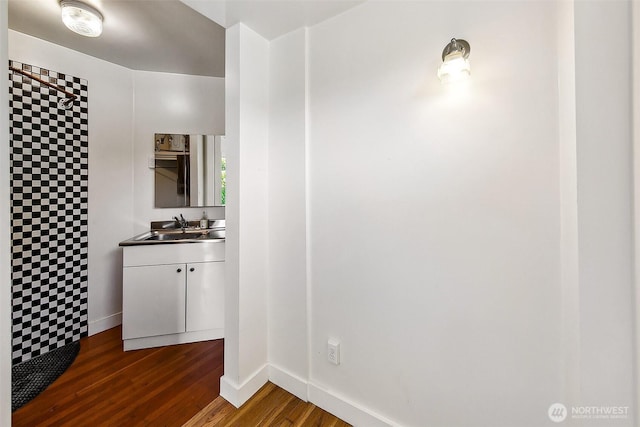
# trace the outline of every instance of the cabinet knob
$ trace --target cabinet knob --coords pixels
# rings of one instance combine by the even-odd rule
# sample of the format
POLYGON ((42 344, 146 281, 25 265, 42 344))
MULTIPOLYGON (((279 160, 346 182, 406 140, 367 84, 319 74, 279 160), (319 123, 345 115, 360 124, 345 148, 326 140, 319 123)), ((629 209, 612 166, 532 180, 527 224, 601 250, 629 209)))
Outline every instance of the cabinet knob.
POLYGON ((193 268, 192 266, 190 269, 190 272, 194 272, 195 270, 194 266, 193 268))
POLYGON ((178 268, 177 271, 177 273, 181 273, 182 269, 180 268, 178 268))

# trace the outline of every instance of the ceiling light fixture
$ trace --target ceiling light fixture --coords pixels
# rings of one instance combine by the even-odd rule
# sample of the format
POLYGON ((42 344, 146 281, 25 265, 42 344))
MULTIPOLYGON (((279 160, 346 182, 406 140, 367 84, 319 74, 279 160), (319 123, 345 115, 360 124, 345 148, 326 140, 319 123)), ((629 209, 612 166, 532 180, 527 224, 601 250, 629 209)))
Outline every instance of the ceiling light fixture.
POLYGON ((446 45, 442 53, 442 58, 443 62, 438 69, 438 76, 442 83, 451 83, 457 81, 468 79, 470 76, 470 64, 468 59, 470 52, 470 46, 467 41, 460 39, 452 38, 450 43, 446 45))
POLYGON ((60 2, 62 21, 67 27, 78 34, 89 37, 98 37, 102 32, 103 15, 98 10, 82 2, 74 0, 63 0, 60 2))

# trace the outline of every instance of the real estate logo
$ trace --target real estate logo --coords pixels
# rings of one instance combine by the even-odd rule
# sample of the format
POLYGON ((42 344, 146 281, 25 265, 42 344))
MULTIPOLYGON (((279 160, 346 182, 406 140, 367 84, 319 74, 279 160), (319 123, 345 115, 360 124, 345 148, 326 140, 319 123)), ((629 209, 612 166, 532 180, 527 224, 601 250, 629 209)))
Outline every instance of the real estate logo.
POLYGON ((629 407, 627 406, 571 406, 571 414, 566 406, 561 403, 553 403, 548 410, 548 416, 550 420, 556 423, 562 422, 570 415, 572 419, 591 419, 606 420, 627 419, 629 407))
POLYGON ((548 415, 551 421, 556 422, 554 423, 559 423, 565 420, 568 414, 567 408, 561 403, 554 403, 549 407, 548 411, 548 415))

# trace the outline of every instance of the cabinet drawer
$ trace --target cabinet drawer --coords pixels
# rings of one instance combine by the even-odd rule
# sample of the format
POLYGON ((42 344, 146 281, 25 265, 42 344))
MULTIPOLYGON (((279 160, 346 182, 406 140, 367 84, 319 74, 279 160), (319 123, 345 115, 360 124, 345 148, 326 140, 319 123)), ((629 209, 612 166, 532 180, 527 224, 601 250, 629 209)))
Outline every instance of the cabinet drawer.
POLYGON ((147 245, 129 246, 123 247, 123 267, 149 265, 197 262, 224 261, 225 257, 225 241, 219 242, 187 243, 147 245))

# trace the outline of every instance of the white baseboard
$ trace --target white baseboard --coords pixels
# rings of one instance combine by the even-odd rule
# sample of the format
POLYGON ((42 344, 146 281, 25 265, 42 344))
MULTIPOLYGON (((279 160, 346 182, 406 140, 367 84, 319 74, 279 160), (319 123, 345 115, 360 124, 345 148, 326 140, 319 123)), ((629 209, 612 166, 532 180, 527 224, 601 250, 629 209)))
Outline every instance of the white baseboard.
POLYGON ((308 396, 310 402, 356 427, 390 427, 399 425, 369 410, 346 399, 321 388, 309 382, 308 387, 308 396))
POLYGON ((268 379, 276 385, 294 395, 304 401, 308 401, 349 423, 355 426, 372 427, 387 427, 399 425, 370 410, 352 402, 345 398, 330 392, 299 377, 271 363, 268 368, 269 375, 268 379))
POLYGON ((91 336, 107 330, 117 326, 122 323, 122 313, 120 312, 100 319, 94 320, 88 322, 88 335, 91 336))
POLYGON ((269 381, 269 369, 268 364, 265 364, 240 385, 236 385, 235 381, 231 380, 225 375, 220 380, 220 396, 237 408, 241 406, 265 384, 269 381))
POLYGON ((334 393, 330 392, 291 373, 273 364, 265 364, 240 386, 236 385, 225 376, 220 379, 220 396, 238 408, 248 401, 268 380, 304 401, 308 401, 356 427, 391 427, 399 425, 368 409, 334 393))
POLYGON ((219 339, 224 338, 224 329, 220 328, 221 329, 214 329, 166 335, 129 339, 123 339, 123 347, 124 351, 173 345, 189 343, 202 341, 219 339))
POLYGON ((304 401, 308 401, 308 382, 289 372, 275 365, 271 364, 269 366, 269 381, 299 398, 304 401))

